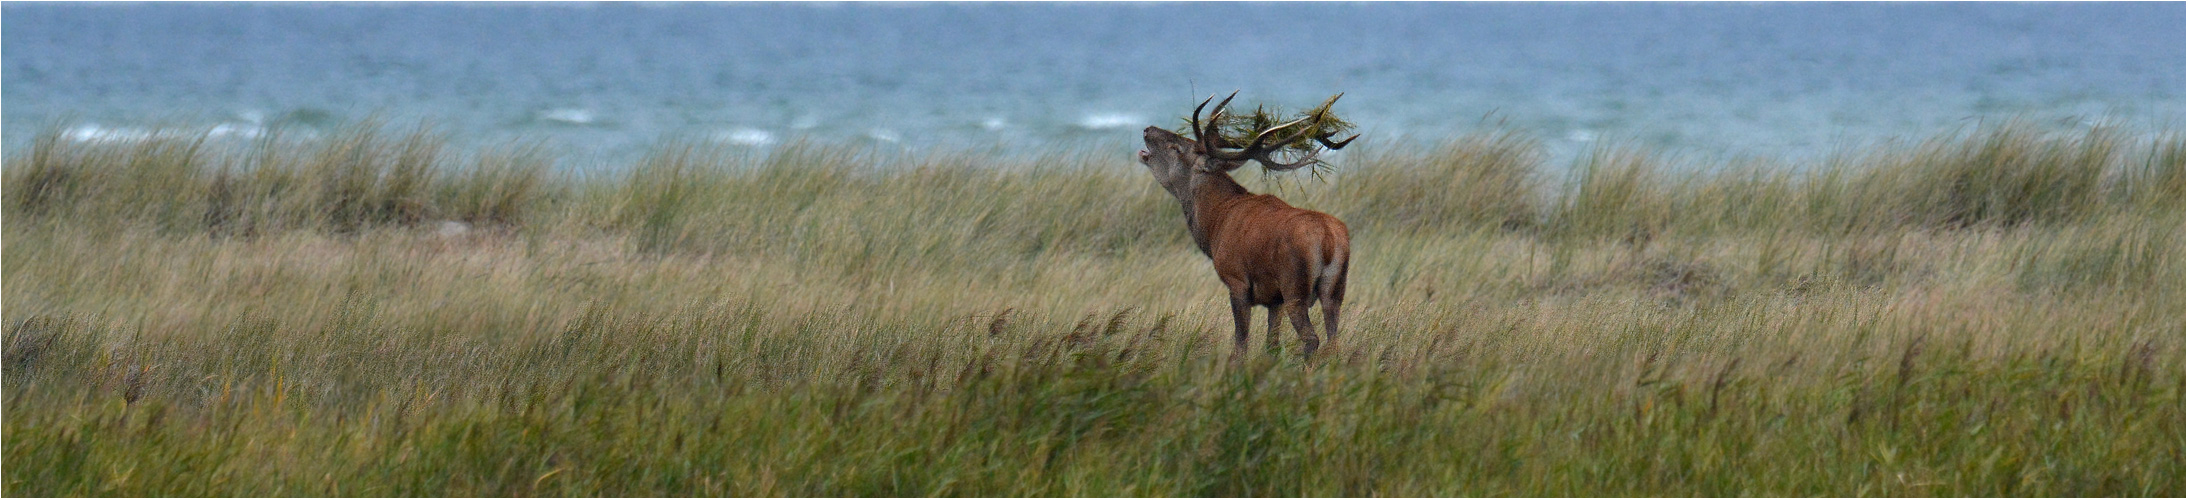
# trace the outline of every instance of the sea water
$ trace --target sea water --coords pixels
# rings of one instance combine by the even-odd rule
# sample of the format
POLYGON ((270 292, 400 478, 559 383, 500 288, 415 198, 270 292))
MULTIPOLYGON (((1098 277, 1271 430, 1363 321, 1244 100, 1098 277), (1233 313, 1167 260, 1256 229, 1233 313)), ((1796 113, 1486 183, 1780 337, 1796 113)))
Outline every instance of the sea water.
POLYGON ((1204 97, 1239 89, 1242 102, 1301 108, 1343 91, 1337 110, 1381 143, 1428 142, 1483 128, 1521 129, 1563 157, 1611 142, 1706 155, 1800 158, 1896 138, 1923 138, 1991 120, 2021 119, 2062 128, 2114 123, 2137 133, 2179 133, 2183 114, 2185 7, 2180 3, 1434 3, 1235 3, 231 4, 8 4, 0 7, 0 137, 11 152, 52 131, 74 141, 145 137, 166 127, 246 140, 269 132, 324 133, 368 118, 395 125, 428 122, 462 145, 538 139, 575 153, 577 169, 620 165, 669 139, 765 149, 799 138, 913 150, 943 148, 1051 149, 1065 144, 1113 144, 1127 157, 1144 125, 1174 126, 1204 97))

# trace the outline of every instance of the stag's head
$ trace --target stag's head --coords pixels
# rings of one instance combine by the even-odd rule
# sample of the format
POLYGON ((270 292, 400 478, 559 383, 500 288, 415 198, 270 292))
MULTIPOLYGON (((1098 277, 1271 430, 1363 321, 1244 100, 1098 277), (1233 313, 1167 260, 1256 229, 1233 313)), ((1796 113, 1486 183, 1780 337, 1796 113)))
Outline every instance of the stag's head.
POLYGON ((1145 149, 1138 152, 1140 162, 1147 166, 1160 184, 1174 195, 1183 198, 1189 195, 1194 178, 1201 175, 1224 174, 1241 167, 1250 159, 1269 171, 1289 171, 1316 164, 1320 151, 1341 149, 1358 136, 1339 141, 1330 141, 1335 132, 1324 132, 1327 110, 1336 97, 1305 117, 1262 129, 1243 144, 1225 138, 1221 130, 1227 105, 1237 95, 1233 93, 1215 106, 1204 123, 1200 114, 1213 100, 1213 96, 1196 106, 1188 124, 1194 137, 1189 138, 1158 127, 1149 127, 1144 130, 1145 149), (1286 148, 1307 151, 1286 162, 1273 157, 1286 148))

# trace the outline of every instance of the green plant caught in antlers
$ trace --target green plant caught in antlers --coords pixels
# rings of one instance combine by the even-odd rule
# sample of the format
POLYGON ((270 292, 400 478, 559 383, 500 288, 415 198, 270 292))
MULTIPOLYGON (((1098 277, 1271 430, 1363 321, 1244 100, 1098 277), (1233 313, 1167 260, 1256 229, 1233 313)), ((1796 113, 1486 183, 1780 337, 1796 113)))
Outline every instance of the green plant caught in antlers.
POLYGON ((1287 116, 1280 110, 1257 104, 1250 113, 1225 113, 1226 106, 1237 95, 1235 91, 1218 103, 1204 120, 1199 114, 1214 98, 1213 95, 1196 107, 1181 135, 1190 135, 1215 157, 1238 161, 1255 160, 1271 171, 1286 171, 1307 167, 1318 176, 1328 164, 1319 156, 1322 151, 1341 149, 1357 138, 1357 134, 1342 140, 1332 140, 1338 135, 1352 130, 1355 125, 1337 116, 1331 109, 1343 93, 1333 95, 1318 106, 1287 116), (1291 161, 1277 161, 1276 154, 1291 158, 1291 161))

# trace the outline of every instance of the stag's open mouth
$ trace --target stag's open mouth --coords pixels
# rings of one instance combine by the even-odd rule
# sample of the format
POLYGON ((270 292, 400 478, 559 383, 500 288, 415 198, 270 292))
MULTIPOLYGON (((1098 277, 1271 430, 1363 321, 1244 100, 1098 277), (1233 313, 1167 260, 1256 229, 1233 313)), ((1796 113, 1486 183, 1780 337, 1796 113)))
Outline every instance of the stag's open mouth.
POLYGON ((1138 151, 1137 154, 1139 161, 1144 164, 1149 162, 1151 155, 1148 151, 1143 149, 1138 151))

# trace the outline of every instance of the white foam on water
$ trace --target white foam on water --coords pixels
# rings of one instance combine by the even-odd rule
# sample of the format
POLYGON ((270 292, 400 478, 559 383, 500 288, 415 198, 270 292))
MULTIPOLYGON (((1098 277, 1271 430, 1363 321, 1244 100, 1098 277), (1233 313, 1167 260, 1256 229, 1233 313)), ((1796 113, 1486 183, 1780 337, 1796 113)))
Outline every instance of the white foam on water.
POLYGON ((754 128, 738 128, 734 129, 716 132, 713 136, 715 140, 745 146, 764 146, 773 144, 775 140, 774 134, 768 131, 754 128))
POLYGON ((898 143, 902 141, 902 136, 893 130, 882 128, 876 128, 868 131, 866 135, 870 138, 885 142, 894 143, 898 143))
POLYGON ((207 132, 207 137, 219 138, 257 139, 265 134, 263 128, 256 125, 246 124, 223 123, 214 127, 207 132))
POLYGON ((1577 129, 1569 132, 1566 136, 1566 139, 1575 142, 1592 142, 1597 138, 1597 134, 1593 131, 1585 129, 1577 129))
POLYGON ((1096 130, 1123 128, 1129 128, 1144 123, 1142 118, 1135 115, 1120 113, 1101 113, 1085 116, 1077 124, 1080 128, 1096 130))
POLYGON ((75 126, 63 131, 61 137, 76 142, 122 142, 154 140, 234 139, 250 140, 265 136, 265 129, 259 126, 248 124, 224 123, 200 132, 181 130, 151 130, 129 127, 106 127, 94 123, 75 126))
POLYGON ((991 117, 984 120, 981 125, 985 129, 991 131, 1000 131, 1008 127, 1009 124, 1001 117, 991 117))
POLYGON ((143 140, 153 138, 153 133, 141 129, 127 128, 108 128, 95 124, 85 124, 71 128, 63 133, 64 137, 76 142, 98 142, 143 140))
POLYGON ((592 111, 580 108, 558 108, 539 112, 537 116, 538 120, 575 125, 589 125, 595 123, 596 117, 592 111))

